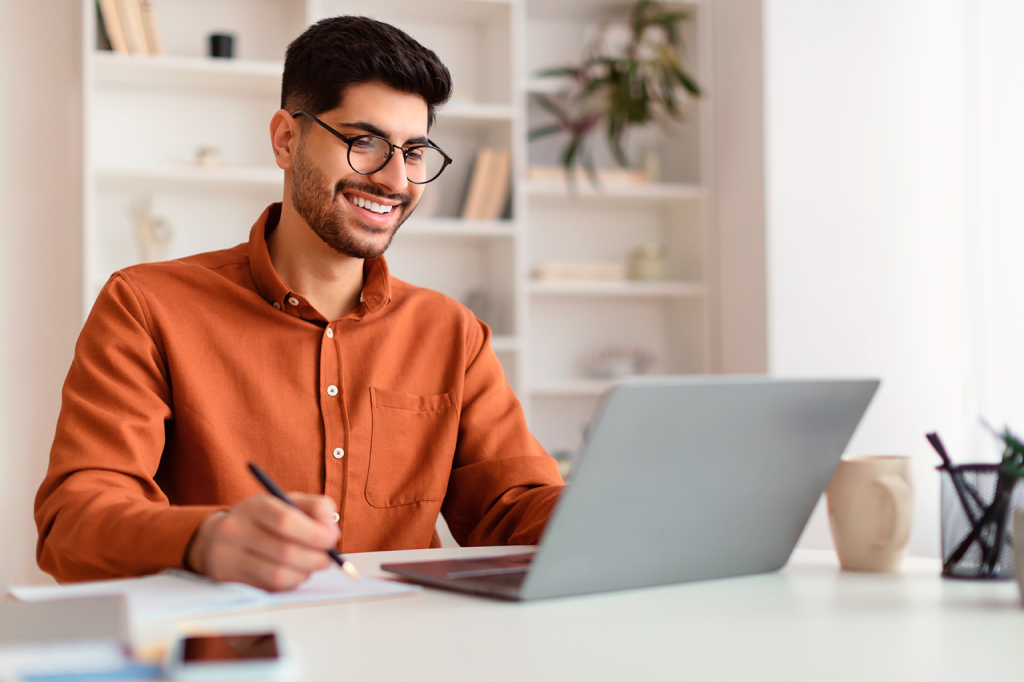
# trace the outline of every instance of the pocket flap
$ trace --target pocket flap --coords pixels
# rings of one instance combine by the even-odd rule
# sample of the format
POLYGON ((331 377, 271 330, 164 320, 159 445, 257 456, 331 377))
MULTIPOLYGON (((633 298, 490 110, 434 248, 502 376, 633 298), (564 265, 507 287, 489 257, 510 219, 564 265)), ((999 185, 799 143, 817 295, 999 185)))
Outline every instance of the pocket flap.
POLYGON ((397 409, 419 412, 439 412, 454 406, 454 401, 451 393, 447 393, 430 396, 422 396, 383 390, 371 387, 372 405, 375 407, 397 409))

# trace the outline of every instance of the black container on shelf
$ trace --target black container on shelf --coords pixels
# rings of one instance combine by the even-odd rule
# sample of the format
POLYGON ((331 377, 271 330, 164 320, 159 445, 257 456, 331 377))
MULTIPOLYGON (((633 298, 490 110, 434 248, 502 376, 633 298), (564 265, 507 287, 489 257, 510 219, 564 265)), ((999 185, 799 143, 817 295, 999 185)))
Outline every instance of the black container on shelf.
POLYGON ((969 579, 1010 579, 1014 577, 1014 561, 1012 543, 1012 515, 1015 508, 1024 508, 1024 492, 1015 479, 1000 471, 1000 464, 969 464, 952 467, 937 467, 941 475, 941 520, 943 577, 969 579))
POLYGON ((234 36, 230 34, 224 34, 218 33, 209 35, 209 56, 219 58, 234 58, 234 53, 233 48, 234 36))

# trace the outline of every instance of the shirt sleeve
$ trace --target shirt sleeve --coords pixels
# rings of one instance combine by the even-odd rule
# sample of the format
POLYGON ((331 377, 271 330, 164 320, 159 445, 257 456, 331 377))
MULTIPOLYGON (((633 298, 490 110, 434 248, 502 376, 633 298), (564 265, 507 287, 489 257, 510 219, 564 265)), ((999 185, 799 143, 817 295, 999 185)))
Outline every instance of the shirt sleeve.
POLYGON ((172 418, 171 389, 161 349, 151 333, 144 298, 136 293, 125 275, 115 274, 100 293, 79 337, 73 362, 62 391, 62 403, 47 473, 35 499, 35 517, 39 533, 37 559, 40 567, 61 582, 149 574, 170 567, 183 568, 186 548, 199 524, 218 507, 196 506, 172 506, 155 481, 165 442, 165 423, 172 418))
POLYGON ((485 323, 474 318, 468 327, 467 340, 470 359, 466 370, 458 438, 452 472, 442 509, 442 513, 456 542, 464 546, 536 544, 564 486, 555 463, 529 431, 521 405, 505 377, 503 369, 490 344, 491 331, 485 323))

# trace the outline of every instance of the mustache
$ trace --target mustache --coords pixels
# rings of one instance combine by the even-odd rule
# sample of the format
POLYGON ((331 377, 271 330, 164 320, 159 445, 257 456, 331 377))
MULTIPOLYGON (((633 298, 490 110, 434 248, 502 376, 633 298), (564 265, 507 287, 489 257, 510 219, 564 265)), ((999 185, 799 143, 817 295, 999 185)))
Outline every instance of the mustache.
POLYGON ((347 190, 352 190, 360 192, 390 201, 399 201, 403 207, 407 205, 411 202, 411 196, 405 192, 393 193, 384 193, 375 185, 368 183, 364 183, 345 180, 337 183, 335 190, 335 197, 347 190))

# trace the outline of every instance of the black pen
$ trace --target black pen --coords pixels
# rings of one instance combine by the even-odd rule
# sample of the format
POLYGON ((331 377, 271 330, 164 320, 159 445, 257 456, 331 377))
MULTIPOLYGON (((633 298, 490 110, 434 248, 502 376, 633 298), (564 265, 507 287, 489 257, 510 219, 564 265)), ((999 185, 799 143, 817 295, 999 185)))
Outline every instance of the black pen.
MULTIPOLYGON (((250 462, 248 466, 250 470, 270 494, 287 504, 297 509, 301 510, 270 477, 261 467, 254 463, 250 462)), ((348 576, 354 580, 359 580, 359 573, 351 562, 343 558, 335 548, 326 550, 328 554, 340 567, 348 576)))

